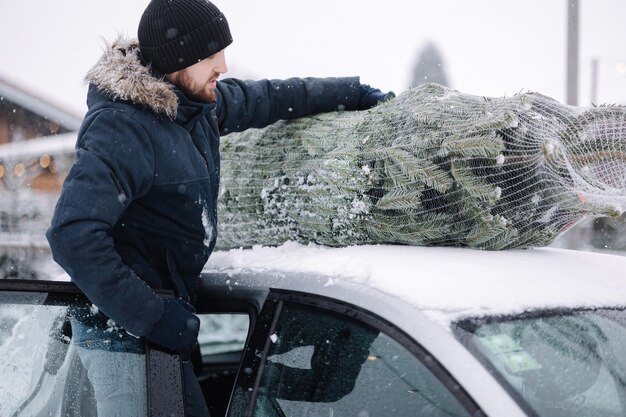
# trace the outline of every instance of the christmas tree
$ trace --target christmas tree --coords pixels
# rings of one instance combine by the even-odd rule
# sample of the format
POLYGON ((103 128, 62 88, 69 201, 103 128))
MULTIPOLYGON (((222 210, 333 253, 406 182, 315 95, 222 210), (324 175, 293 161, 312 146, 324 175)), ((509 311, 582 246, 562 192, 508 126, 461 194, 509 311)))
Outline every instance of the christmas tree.
POLYGON ((334 246, 387 243, 418 245, 468 246, 493 250, 547 245, 584 216, 619 216, 626 199, 626 109, 619 107, 580 108, 567 106, 540 94, 528 93, 502 98, 490 98, 465 94, 434 84, 425 84, 367 111, 330 113, 289 121, 282 121, 268 127, 222 137, 222 179, 218 204, 218 249, 263 245, 279 245, 288 240, 334 246))

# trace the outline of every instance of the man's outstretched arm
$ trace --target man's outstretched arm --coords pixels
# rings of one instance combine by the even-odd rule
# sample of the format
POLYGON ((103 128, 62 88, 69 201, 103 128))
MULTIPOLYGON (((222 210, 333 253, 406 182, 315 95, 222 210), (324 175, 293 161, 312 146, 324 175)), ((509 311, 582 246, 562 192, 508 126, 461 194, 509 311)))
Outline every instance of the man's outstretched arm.
POLYGON ((234 79, 228 79, 218 82, 216 91, 218 124, 222 135, 251 128, 262 128, 282 119, 291 119, 319 113, 341 110, 362 110, 370 108, 380 102, 392 97, 394 93, 384 93, 359 82, 359 77, 346 77, 342 78, 293 78, 282 80, 245 81, 234 79))

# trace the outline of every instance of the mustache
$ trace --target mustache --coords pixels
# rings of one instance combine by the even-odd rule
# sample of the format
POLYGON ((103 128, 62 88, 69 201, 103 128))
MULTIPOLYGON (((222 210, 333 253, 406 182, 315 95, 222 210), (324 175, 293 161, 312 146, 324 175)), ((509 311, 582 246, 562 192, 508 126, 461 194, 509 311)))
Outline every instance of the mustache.
POLYGON ((207 84, 208 84, 214 80, 216 81, 220 76, 222 74, 218 72, 213 72, 206 83, 207 84))

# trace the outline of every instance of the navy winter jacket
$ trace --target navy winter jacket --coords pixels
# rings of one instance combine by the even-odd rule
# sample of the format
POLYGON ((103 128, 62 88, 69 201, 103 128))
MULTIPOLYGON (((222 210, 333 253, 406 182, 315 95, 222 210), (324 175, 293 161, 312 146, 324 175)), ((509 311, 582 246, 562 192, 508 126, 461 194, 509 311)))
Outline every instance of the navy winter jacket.
POLYGON ((356 109, 359 101, 359 83, 357 78, 267 80, 254 82, 229 79, 218 82, 216 103, 201 103, 192 101, 170 83, 154 75, 139 62, 136 44, 119 42, 110 48, 89 74, 88 111, 78 134, 75 163, 64 184, 47 237, 55 260, 65 269, 75 283, 102 312, 136 336, 159 333, 166 340, 173 317, 164 317, 164 303, 152 290, 162 288, 174 289, 176 281, 182 282, 181 297, 185 291, 193 302, 199 275, 215 244, 217 215, 216 210, 220 171, 219 136, 253 127, 263 127, 279 120, 339 109, 356 109))

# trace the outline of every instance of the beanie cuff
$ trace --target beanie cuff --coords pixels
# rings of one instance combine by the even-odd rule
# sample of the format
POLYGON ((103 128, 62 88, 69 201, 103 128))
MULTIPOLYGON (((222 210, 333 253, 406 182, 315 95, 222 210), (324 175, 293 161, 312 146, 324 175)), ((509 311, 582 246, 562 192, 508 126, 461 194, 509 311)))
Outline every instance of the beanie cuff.
POLYGON ((154 66, 158 70, 164 74, 175 72, 181 70, 209 57, 227 47, 233 41, 226 18, 220 13, 211 20, 189 32, 182 35, 166 43, 153 47, 140 45, 140 49, 142 56, 154 66))

